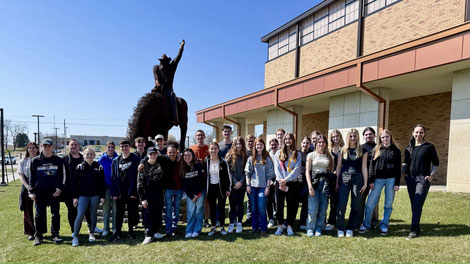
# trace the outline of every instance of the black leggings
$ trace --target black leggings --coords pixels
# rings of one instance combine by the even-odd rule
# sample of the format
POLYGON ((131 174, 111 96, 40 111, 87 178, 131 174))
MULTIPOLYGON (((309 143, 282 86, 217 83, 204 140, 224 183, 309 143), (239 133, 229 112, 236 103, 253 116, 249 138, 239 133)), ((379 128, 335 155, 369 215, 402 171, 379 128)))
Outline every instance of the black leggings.
POLYGON ((210 209, 210 217, 212 226, 216 226, 217 214, 217 210, 219 214, 220 227, 221 226, 222 228, 225 224, 225 209, 226 197, 221 195, 219 184, 209 184, 208 194, 207 198, 209 203, 210 209))
POLYGON ((299 182, 287 183, 288 188, 289 187, 287 192, 281 191, 279 188, 279 184, 280 183, 276 182, 276 197, 277 211, 276 209, 278 224, 280 225, 293 226, 297 214, 299 203, 298 195, 299 191, 299 182), (287 203, 287 216, 286 223, 284 223, 284 201, 288 202, 287 203))

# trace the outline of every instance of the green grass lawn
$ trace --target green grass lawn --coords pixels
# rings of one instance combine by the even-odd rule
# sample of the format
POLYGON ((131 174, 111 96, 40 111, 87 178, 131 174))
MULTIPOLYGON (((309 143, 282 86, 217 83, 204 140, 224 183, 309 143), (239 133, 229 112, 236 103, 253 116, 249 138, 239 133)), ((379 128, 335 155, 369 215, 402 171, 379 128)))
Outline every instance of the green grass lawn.
MULTIPOLYGON (((71 248, 71 234, 67 221, 65 205, 61 204, 61 235, 64 240, 63 245, 54 245, 46 234, 43 245, 36 247, 23 234, 22 212, 18 211, 18 195, 20 187, 19 181, 15 181, 7 187, 0 187, 0 222, 2 226, 0 230, 0 262, 56 262, 97 262, 101 263, 118 262, 124 263, 185 262, 199 263, 208 262, 214 263, 229 262, 299 262, 303 263, 320 262, 379 262, 434 263, 439 262, 466 263, 470 262, 470 195, 440 192, 430 192, 423 211, 422 226, 424 231, 421 237, 410 241, 405 239, 409 229, 411 213, 407 190, 402 188, 396 195, 389 236, 381 237, 377 231, 371 231, 365 235, 355 234, 353 238, 336 238, 336 232, 325 232, 321 238, 311 238, 297 230, 296 235, 292 237, 275 237, 273 228, 269 237, 259 238, 249 232, 246 226, 242 234, 231 234, 224 236, 218 234, 214 237, 207 237, 208 228, 204 228, 202 236, 195 239, 186 239, 182 236, 169 240, 163 240, 147 245, 140 244, 144 237, 142 228, 137 230, 138 240, 123 239, 117 243, 110 243, 98 236, 96 243, 89 243, 85 234, 86 224, 82 227, 80 238, 80 247, 71 248)), ((184 224, 179 229, 184 233, 184 224)), ((127 232, 123 232, 123 236, 127 236, 127 232)))

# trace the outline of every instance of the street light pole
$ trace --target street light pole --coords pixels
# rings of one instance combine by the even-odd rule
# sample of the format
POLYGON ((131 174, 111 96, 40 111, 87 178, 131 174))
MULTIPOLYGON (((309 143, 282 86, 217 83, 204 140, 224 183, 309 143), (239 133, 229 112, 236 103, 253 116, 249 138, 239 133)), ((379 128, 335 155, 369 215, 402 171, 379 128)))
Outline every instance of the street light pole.
POLYGON ((40 144, 40 135, 39 122, 39 118, 41 117, 45 117, 42 115, 32 115, 32 117, 37 117, 37 129, 38 127, 37 136, 37 143, 40 144))
POLYGON ((5 182, 5 161, 4 142, 4 113, 3 108, 0 108, 0 127, 1 137, 0 141, 1 145, 1 156, 2 160, 1 164, 2 170, 2 180, 0 184, 0 186, 5 186, 9 185, 5 182))
POLYGON ((58 152, 58 144, 57 146, 58 142, 58 137, 57 130, 61 128, 57 128, 55 127, 52 129, 55 129, 55 138, 56 138, 55 142, 56 156, 58 152))

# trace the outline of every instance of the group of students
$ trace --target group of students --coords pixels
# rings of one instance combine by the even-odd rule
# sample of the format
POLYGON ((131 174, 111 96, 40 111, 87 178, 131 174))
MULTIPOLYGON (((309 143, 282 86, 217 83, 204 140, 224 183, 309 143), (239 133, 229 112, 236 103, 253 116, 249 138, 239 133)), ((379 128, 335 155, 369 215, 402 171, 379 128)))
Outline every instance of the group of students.
POLYGON ((168 238, 178 233, 177 229, 182 197, 186 197, 187 216, 186 239, 199 236, 205 221, 210 229, 208 235, 234 233, 241 233, 243 226, 245 192, 248 197, 247 222, 251 222, 251 230, 265 237, 269 228, 278 225, 274 234, 292 236, 298 210, 301 203, 300 222, 301 229, 305 229, 307 236, 321 236, 323 231, 331 231, 336 227, 338 237, 352 237, 355 230, 362 234, 377 226, 377 206, 382 189, 386 189, 383 216, 378 226, 381 235, 387 235, 395 192, 399 189, 401 174, 405 177, 412 210, 412 221, 408 239, 419 236, 421 213, 432 178, 437 172, 439 163, 435 146, 425 140, 425 127, 418 124, 413 130, 410 142, 404 151, 404 161, 389 129, 381 130, 376 145, 374 128, 364 128, 363 136, 366 142, 361 145, 359 132, 355 129, 349 129, 344 141, 340 130, 333 130, 328 137, 314 130, 310 137, 303 138, 298 150, 295 135, 278 128, 275 136, 267 145, 263 139, 252 136, 231 138, 231 126, 223 126, 223 142, 204 144, 205 134, 201 129, 196 132, 196 144, 179 153, 177 143, 171 142, 165 144, 163 135, 155 136, 155 145, 147 149, 144 137, 135 139, 136 152, 131 153, 131 142, 125 139, 120 142, 121 154, 116 154, 114 142, 106 142, 106 151, 96 162, 94 149, 86 148, 83 156, 79 151, 80 147, 77 140, 71 139, 69 143, 70 153, 62 159, 54 155, 51 140, 46 139, 41 142, 42 152, 34 141, 27 145, 25 158, 20 163, 18 173, 23 184, 20 196, 20 209, 24 211, 24 233, 39 246, 46 231, 46 207, 50 206, 52 215, 51 238, 56 243, 60 243, 60 202, 64 202, 68 210, 68 219, 72 233, 72 246, 79 246, 78 236, 84 216, 88 224, 89 242, 95 241, 95 232, 105 236, 112 234, 109 241, 121 239, 124 215, 127 210, 129 239, 136 239, 134 228, 139 222, 139 202, 142 206, 142 215, 145 232, 144 245, 165 236, 160 233, 162 222, 163 204, 165 204, 165 231, 168 238), (97 228, 97 210, 102 203, 104 230, 97 228), (229 198, 229 226, 225 229, 225 206, 229 198), (350 199, 349 221, 345 223, 346 206, 350 199), (33 200, 37 209, 33 223, 33 200), (287 214, 285 218, 283 211, 286 204, 287 214), (112 211, 112 230, 109 224, 112 211), (331 212, 327 220, 328 204, 331 212))

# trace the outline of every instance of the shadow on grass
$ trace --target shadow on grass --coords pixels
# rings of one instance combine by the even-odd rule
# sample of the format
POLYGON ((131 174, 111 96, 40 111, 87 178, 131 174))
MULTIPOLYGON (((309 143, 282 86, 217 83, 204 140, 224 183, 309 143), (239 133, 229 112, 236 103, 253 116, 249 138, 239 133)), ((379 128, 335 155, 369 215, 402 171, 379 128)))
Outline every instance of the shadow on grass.
MULTIPOLYGON (((422 231, 420 235, 422 237, 454 237, 465 236, 470 234, 470 226, 461 224, 451 224, 447 225, 437 224, 421 224, 422 231)), ((405 237, 408 235, 410 228, 410 224, 399 224, 397 225, 393 225, 389 227, 389 231, 386 237, 405 237)), ((369 239, 381 237, 379 229, 375 230, 371 230, 364 234, 357 234, 357 236, 361 236, 369 239)))

